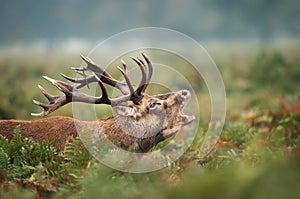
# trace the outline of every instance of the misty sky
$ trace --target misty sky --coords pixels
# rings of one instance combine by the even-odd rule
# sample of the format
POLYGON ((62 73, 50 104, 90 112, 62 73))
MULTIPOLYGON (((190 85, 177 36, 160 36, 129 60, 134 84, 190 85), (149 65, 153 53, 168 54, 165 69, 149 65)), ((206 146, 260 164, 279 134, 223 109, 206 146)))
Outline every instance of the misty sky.
POLYGON ((1 28, 0 43, 8 43, 20 41, 30 41, 40 39, 45 39, 49 40, 54 39, 70 38, 95 39, 106 37, 128 29, 147 26, 156 26, 178 30, 194 38, 209 39, 229 39, 255 37, 261 39, 268 39, 279 36, 292 37, 297 37, 300 32, 300 0, 290 0, 286 1, 280 0, 230 0, 226 1, 220 0, 191 0, 185 1, 181 0, 123 1, 110 1, 92 0, 88 1, 72 0, 55 0, 47 1, 29 0, 23 1, 1 0, 0 20, 1 28))

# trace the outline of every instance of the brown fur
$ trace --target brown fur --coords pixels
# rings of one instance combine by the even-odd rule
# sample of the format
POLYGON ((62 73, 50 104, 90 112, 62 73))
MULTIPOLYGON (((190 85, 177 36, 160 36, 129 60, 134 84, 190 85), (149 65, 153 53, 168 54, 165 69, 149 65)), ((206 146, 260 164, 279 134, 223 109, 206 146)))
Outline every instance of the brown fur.
POLYGON ((62 150, 64 147, 66 141, 70 136, 74 137, 78 136, 73 118, 66 117, 62 117, 58 116, 59 117, 52 117, 33 121, 13 120, 0 120, 0 129, 1 127, 0 133, 9 139, 13 137, 16 127, 20 125, 20 130, 23 137, 31 137, 36 141, 41 143, 46 140, 54 140, 56 144, 58 150, 62 150))

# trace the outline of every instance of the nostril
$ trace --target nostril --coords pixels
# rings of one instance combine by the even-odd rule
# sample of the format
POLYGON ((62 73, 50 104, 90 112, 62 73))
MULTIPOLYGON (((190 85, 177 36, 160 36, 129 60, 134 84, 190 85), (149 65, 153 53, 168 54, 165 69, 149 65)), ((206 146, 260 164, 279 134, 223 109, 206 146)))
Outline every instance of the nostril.
POLYGON ((188 91, 187 90, 183 90, 182 93, 183 97, 184 96, 188 95, 188 91))

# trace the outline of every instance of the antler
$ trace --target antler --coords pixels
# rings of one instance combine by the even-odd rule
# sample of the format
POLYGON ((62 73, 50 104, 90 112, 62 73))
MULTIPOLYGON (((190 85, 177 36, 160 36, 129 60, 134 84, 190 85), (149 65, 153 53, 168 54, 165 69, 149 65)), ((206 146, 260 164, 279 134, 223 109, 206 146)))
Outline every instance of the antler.
POLYGON ((64 78, 74 83, 80 83, 75 87, 78 89, 83 87, 86 85, 88 86, 90 83, 98 81, 96 77, 97 76, 102 82, 117 88, 118 89, 123 93, 121 94, 129 94, 128 88, 126 84, 119 82, 116 80, 109 74, 106 71, 96 64, 90 59, 81 55, 82 60, 87 64, 87 66, 83 68, 70 68, 74 71, 84 77, 85 78, 78 79, 74 79, 63 74, 61 74, 64 78), (85 71, 89 71, 89 70, 95 73, 97 75, 91 75, 87 76, 85 75, 85 71))
POLYGON ((142 79, 140 84, 136 91, 136 95, 140 95, 145 91, 149 84, 152 76, 153 71, 153 67, 148 57, 142 52, 143 53, 141 53, 143 57, 147 63, 148 67, 148 73, 145 72, 145 69, 146 67, 143 61, 137 57, 138 58, 131 57, 139 66, 142 72, 142 79))
POLYGON ((61 74, 64 78, 76 84, 73 86, 67 83, 44 76, 43 77, 57 87, 60 91, 64 93, 64 96, 54 96, 48 93, 42 86, 38 85, 41 91, 48 100, 50 104, 45 104, 39 101, 33 100, 34 103, 40 106, 44 109, 41 113, 31 113, 32 116, 44 116, 71 102, 83 102, 93 104, 103 104, 116 105, 125 101, 129 101, 130 100, 137 104, 140 102, 143 97, 143 93, 147 87, 150 81, 152 74, 153 70, 152 65, 147 56, 142 52, 141 54, 147 63, 148 67, 147 73, 146 70, 146 66, 142 60, 138 58, 131 57, 139 66, 142 73, 142 78, 138 87, 135 91, 127 75, 127 66, 125 62, 121 60, 124 70, 120 68, 119 69, 125 78, 126 84, 120 82, 114 79, 113 77, 87 57, 81 56, 81 57, 88 66, 81 68, 71 68, 77 73, 84 77, 83 78, 75 79, 67 76, 63 74, 61 74), (78 90, 81 88, 88 85, 94 82, 98 82, 99 85, 102 92, 102 95, 98 97, 88 95, 78 90), (118 89, 122 92, 123 96, 111 99, 109 98, 106 90, 103 83, 107 84, 114 87, 118 89), (86 70, 92 72, 92 75, 85 75, 86 70))

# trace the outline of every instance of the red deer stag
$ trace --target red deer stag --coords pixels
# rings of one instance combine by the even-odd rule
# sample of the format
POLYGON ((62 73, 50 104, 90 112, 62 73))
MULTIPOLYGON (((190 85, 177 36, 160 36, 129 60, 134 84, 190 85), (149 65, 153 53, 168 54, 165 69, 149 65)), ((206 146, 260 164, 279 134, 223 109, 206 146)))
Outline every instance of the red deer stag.
POLYGON ((109 137, 115 137, 112 141, 115 145, 126 150, 133 146, 136 152, 146 152, 159 143, 175 134, 184 126, 192 122, 195 118, 194 116, 184 115, 183 110, 184 106, 191 96, 189 90, 184 90, 151 96, 145 93, 145 91, 150 82, 153 70, 152 64, 146 55, 142 53, 143 59, 130 57, 139 67, 142 73, 141 80, 137 89, 134 89, 127 75, 127 66, 125 62, 121 60, 124 69, 118 68, 121 72, 125 80, 125 83, 118 81, 87 57, 81 56, 87 66, 80 68, 71 68, 76 72, 82 75, 82 78, 76 79, 61 74, 64 78, 74 83, 74 86, 61 81, 52 79, 46 76, 42 76, 65 94, 61 96, 54 96, 50 94, 38 85, 41 91, 48 100, 50 104, 45 104, 35 100, 32 101, 44 109, 41 113, 31 114, 34 116, 44 116, 71 102, 81 102, 93 104, 106 104, 111 105, 116 115, 105 120, 91 121, 80 121, 67 117, 52 117, 33 121, 13 120, 0 120, 0 134, 11 139, 17 126, 20 126, 20 130, 23 137, 30 137, 39 142, 46 140, 55 140, 57 150, 63 150, 65 144, 69 137, 77 137, 80 130, 76 124, 80 123, 81 129, 85 126, 101 126, 101 131, 96 129, 93 133, 100 133, 109 137), (98 83, 102 92, 100 97, 91 96, 78 90, 94 82, 98 83), (114 98, 109 98, 105 88, 104 83, 114 87, 122 92, 122 96, 114 98), (86 72, 92 73, 86 76, 86 72))

